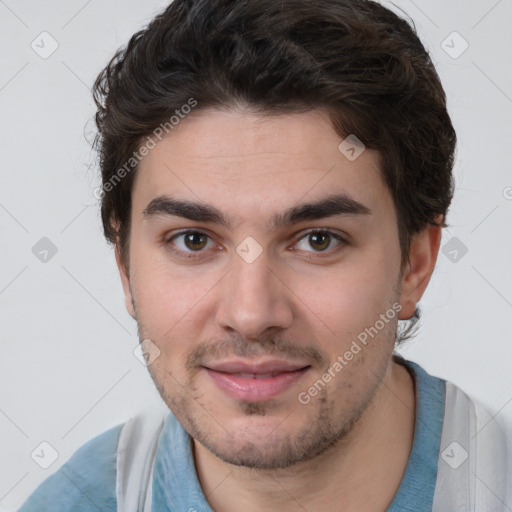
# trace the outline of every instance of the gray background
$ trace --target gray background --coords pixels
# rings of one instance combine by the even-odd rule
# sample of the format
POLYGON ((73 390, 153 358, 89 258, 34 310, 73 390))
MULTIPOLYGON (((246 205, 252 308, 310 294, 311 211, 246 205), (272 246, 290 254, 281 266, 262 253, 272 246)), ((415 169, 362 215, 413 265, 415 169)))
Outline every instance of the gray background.
MULTIPOLYGON (((124 0, 76 0, 66 1, 0 0, 0 169, 1 175, 0 202, 0 320, 2 328, 0 368, 0 510, 13 511, 43 479, 60 467, 85 441, 126 419, 148 404, 161 402, 146 369, 132 353, 137 344, 135 321, 126 313, 113 253, 102 237, 97 202, 92 191, 99 184, 95 156, 87 142, 94 134, 91 84, 116 49, 168 2, 124 0), (52 461, 52 449, 40 443, 48 442, 59 455, 47 470, 39 466, 52 461), (55 52, 47 56, 52 44, 59 44, 55 52), (58 251, 53 255, 45 236, 58 251)), ((420 334, 401 351, 405 357, 421 364, 428 372, 452 381, 502 415, 512 419, 512 265, 512 173, 509 166, 512 159, 512 30, 512 0, 414 0, 394 2, 412 17, 442 79, 449 99, 449 108, 459 139, 455 172, 457 189, 434 276, 421 303, 424 313, 420 334), (466 40, 470 47, 460 55, 466 40)))

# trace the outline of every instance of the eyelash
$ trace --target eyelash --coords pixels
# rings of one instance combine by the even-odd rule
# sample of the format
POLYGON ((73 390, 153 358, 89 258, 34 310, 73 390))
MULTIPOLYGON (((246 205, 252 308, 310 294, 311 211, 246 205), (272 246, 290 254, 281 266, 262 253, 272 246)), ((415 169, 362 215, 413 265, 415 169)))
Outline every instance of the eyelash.
MULTIPOLYGON (((327 229, 313 229, 306 232, 296 241, 294 246, 308 236, 314 234, 326 234, 340 242, 337 248, 341 248, 341 247, 349 244, 345 239, 338 234, 327 229)), ((204 235, 210 239, 212 238, 207 233, 196 230, 188 230, 179 232, 164 240, 164 246, 170 246, 173 240, 182 236, 190 234, 195 234, 204 235)), ((186 259, 195 259, 200 258, 203 251, 187 252, 171 248, 170 250, 179 257, 186 259)), ((337 249, 330 250, 313 252, 313 256, 305 256, 306 259, 321 257, 325 253, 331 253, 337 249)))

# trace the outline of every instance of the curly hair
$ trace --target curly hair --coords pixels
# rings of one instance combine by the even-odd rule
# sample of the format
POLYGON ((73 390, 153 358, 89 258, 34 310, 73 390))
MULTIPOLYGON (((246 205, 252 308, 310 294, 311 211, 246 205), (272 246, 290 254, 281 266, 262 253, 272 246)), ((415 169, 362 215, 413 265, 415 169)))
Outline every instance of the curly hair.
MULTIPOLYGON (((456 142, 456 135, 447 111, 445 91, 428 53, 418 38, 415 26, 375 1, 364 0, 175 0, 143 29, 133 35, 126 46, 119 49, 94 82, 93 94, 97 109, 95 119, 98 131, 93 144, 99 155, 102 182, 101 213, 106 240, 117 246, 127 269, 132 186, 138 163, 132 156, 151 133, 193 99, 196 103, 194 114, 209 107, 230 109, 244 104, 257 113, 272 115, 307 111, 317 108, 326 109, 336 133, 344 138, 354 133, 367 147, 378 151, 382 175, 395 203, 401 252, 401 270, 409 262, 412 237, 430 225, 447 226, 445 219, 454 191, 452 172, 456 142), (112 179, 123 169, 122 177, 113 185, 112 179)), ((407 340, 421 312, 418 307, 407 328, 397 337, 397 344, 407 340)))

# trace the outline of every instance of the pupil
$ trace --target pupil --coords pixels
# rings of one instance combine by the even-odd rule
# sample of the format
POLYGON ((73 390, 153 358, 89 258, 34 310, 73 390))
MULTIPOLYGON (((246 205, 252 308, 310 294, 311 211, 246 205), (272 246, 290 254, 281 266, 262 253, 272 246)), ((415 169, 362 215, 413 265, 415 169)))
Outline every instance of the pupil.
POLYGON ((329 236, 325 234, 317 233, 311 235, 313 243, 319 245, 324 246, 319 248, 324 249, 330 244, 328 244, 329 236), (324 243, 319 242, 319 239, 323 239, 324 243), (327 242, 327 243, 324 242, 328 241, 327 242))
POLYGON ((189 249, 199 249, 203 247, 205 243, 201 243, 198 239, 204 238, 204 235, 197 233, 188 233, 185 239, 186 243, 186 244, 189 249), (200 247, 197 246, 200 245, 200 247))

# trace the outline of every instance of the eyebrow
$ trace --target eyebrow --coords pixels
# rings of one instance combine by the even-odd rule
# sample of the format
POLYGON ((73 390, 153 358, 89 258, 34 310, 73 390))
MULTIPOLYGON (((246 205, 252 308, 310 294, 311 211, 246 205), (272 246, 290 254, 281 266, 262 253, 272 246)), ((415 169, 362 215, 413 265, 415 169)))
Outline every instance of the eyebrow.
MULTIPOLYGON (((330 195, 323 199, 313 202, 296 205, 279 214, 274 215, 270 221, 270 229, 278 229, 285 226, 297 224, 301 222, 336 216, 342 216, 370 215, 373 213, 370 209, 347 194, 343 193, 335 195, 330 195)), ((160 216, 175 216, 184 218, 194 221, 217 224, 231 230, 231 223, 222 211, 210 205, 188 201, 178 200, 164 195, 153 199, 142 212, 144 219, 160 216)))

